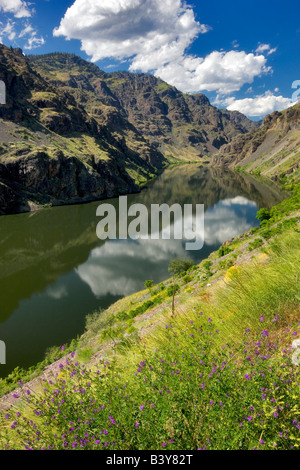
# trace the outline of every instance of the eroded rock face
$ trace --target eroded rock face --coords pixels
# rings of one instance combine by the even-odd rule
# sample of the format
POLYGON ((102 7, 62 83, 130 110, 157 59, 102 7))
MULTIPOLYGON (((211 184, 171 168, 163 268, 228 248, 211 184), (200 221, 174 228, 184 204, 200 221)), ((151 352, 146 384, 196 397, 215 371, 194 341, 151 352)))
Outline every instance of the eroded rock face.
POLYGON ((223 145, 213 159, 213 164, 221 166, 230 167, 243 166, 246 172, 257 174, 267 177, 274 181, 280 181, 282 175, 289 176, 296 172, 300 166, 299 157, 300 135, 300 103, 281 112, 276 111, 265 117, 261 127, 248 133, 235 137, 230 143, 223 145))
MULTIPOLYGON (((93 114, 87 104, 84 92, 93 93, 94 89, 88 80, 92 70, 101 73, 98 68, 78 58, 75 59, 77 66, 87 67, 88 75, 80 74, 76 77, 71 77, 67 86, 50 83, 31 67, 30 61, 20 52, 0 45, 0 80, 4 81, 6 88, 7 103, 0 107, 0 173, 1 194, 0 214, 34 210, 45 204, 65 204, 95 200, 139 191, 135 181, 141 172, 142 181, 163 169, 165 160, 162 154, 142 136, 119 110, 97 101, 96 95, 92 105, 97 112, 93 114), (74 95, 68 91, 68 86, 75 90, 74 95)), ((103 82, 102 89, 107 86, 103 82)))
POLYGON ((50 158, 45 152, 35 155, 0 164, 0 178, 3 182, 0 186, 0 214, 23 212, 39 209, 41 204, 71 204, 113 197, 122 194, 138 192, 139 188, 130 177, 125 175, 117 165, 101 162, 96 163, 94 168, 88 168, 76 158, 66 157, 61 153, 54 158, 50 158))
POLYGON ((29 56, 29 65, 51 84, 73 95, 77 101, 99 121, 103 116, 112 115, 117 123, 122 119, 128 123, 149 142, 164 150, 166 144, 184 152, 190 147, 194 154, 205 155, 211 155, 224 143, 228 142, 239 133, 244 133, 259 125, 240 113, 220 110, 212 106, 206 96, 201 94, 189 95, 185 94, 154 76, 147 74, 135 74, 127 72, 105 73, 94 65, 86 62, 80 58, 69 54, 49 54, 44 56, 29 56))
POLYGON ((18 209, 17 208, 19 202, 17 193, 14 192, 11 188, 7 186, 3 183, 1 183, 0 186, 0 215, 1 215, 14 212, 18 209))
POLYGON ((186 95, 156 77, 145 74, 131 74, 127 72, 118 72, 111 74, 106 74, 101 79, 106 81, 106 87, 100 86, 96 81, 95 90, 100 99, 115 106, 125 114, 130 122, 153 143, 174 145, 179 149, 187 149, 191 147, 199 151, 199 155, 209 155, 218 149, 222 145, 230 141, 232 137, 258 127, 257 123, 251 121, 240 113, 220 110, 212 106, 206 96, 201 94, 191 95, 186 95))
POLYGON ((198 160, 199 156, 212 155, 223 144, 239 133, 248 131, 254 124, 241 114, 221 111, 212 106, 204 95, 186 95, 154 76, 122 72, 107 74, 94 65, 72 54, 53 54, 25 57, 20 49, 16 50, 0 45, 0 79, 6 83, 7 103, 0 108, 0 162, 1 203, 0 214, 34 209, 45 204, 64 204, 89 201, 138 191, 137 182, 143 182, 157 174, 167 165, 166 155, 177 158, 198 160))

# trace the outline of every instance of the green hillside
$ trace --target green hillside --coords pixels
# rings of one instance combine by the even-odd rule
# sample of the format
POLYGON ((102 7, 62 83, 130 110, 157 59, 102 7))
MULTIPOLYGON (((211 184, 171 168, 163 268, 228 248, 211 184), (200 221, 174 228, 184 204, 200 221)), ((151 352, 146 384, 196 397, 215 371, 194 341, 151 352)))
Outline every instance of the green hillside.
POLYGON ((214 159, 214 164, 235 167, 241 170, 256 176, 261 176, 272 179, 288 189, 292 189, 300 178, 300 155, 299 151, 300 139, 300 103, 281 112, 275 112, 264 119, 262 127, 247 134, 234 138, 231 143, 222 147, 214 159))
POLYGON ((1 447, 19 449, 93 449, 130 450, 147 449, 186 450, 209 449, 217 450, 298 449, 300 444, 299 423, 300 407, 298 355, 294 341, 299 338, 300 289, 299 285, 300 239, 299 188, 292 196, 270 210, 260 211, 261 228, 252 230, 227 243, 199 265, 179 274, 175 280, 175 308, 172 313, 173 279, 121 300, 104 312, 96 312, 87 319, 86 334, 58 350, 53 349, 43 363, 31 371, 32 375, 18 371, 0 383, 3 393, 20 381, 17 389, 1 400, 1 447))

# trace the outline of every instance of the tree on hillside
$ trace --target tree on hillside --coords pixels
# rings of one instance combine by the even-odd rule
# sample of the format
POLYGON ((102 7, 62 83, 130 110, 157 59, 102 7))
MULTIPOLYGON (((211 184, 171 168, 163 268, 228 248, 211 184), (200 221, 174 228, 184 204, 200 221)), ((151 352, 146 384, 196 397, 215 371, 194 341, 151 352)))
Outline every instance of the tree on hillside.
POLYGON ((149 290, 151 294, 151 288, 153 287, 154 283, 154 281, 152 280, 146 280, 144 284, 147 289, 149 289, 149 290))
POLYGON ((256 217, 257 219, 262 221, 265 220, 269 220, 271 217, 269 210, 265 209, 267 208, 261 208, 257 213, 256 217))
POLYGON ((189 260, 184 260, 177 258, 178 259, 174 259, 170 262, 168 270, 171 274, 176 277, 180 277, 193 266, 193 262, 189 260))
POLYGON ((176 278, 181 277, 186 273, 186 271, 190 269, 193 265, 192 261, 188 260, 184 260, 177 258, 171 261, 168 268, 169 272, 173 275, 173 289, 172 310, 172 316, 176 315, 175 314, 175 296, 177 291, 176 286, 178 286, 176 283, 176 278))

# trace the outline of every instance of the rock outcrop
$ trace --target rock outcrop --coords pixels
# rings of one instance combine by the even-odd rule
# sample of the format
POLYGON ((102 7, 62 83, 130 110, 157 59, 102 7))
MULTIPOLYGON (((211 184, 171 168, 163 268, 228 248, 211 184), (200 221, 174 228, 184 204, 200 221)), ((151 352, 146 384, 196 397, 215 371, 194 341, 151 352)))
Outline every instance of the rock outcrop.
POLYGON ((46 204, 71 204, 105 198, 138 191, 140 185, 163 170, 169 161, 187 160, 199 161, 200 157, 209 157, 238 134, 247 132, 257 125, 239 113, 217 110, 204 95, 186 95, 159 79, 149 75, 121 72, 110 74, 105 73, 96 66, 72 54, 53 54, 25 57, 22 51, 0 45, 0 79, 6 83, 7 104, 0 107, 0 214, 32 210, 46 204))
POLYGON ((247 172, 268 177, 276 181, 285 179, 285 176, 293 174, 294 179, 300 179, 300 103, 281 112, 277 111, 265 117, 261 127, 246 134, 237 136, 228 144, 221 147, 218 154, 213 158, 213 164, 229 167, 243 167, 247 172))

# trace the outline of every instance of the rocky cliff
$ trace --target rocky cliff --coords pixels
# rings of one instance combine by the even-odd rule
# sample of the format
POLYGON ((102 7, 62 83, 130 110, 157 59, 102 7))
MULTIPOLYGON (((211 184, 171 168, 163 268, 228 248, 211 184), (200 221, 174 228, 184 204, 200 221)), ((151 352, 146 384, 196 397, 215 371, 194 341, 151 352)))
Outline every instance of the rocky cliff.
POLYGON ((221 147, 218 154, 213 159, 214 164, 223 166, 240 168, 249 173, 265 176, 281 183, 288 187, 292 187, 295 182, 300 180, 300 103, 281 112, 275 112, 270 115, 266 116, 261 127, 246 134, 237 136, 228 144, 221 147))
POLYGON ((204 95, 186 95, 151 75, 123 73, 106 74, 94 65, 74 55, 66 54, 55 54, 25 57, 22 51, 0 45, 0 79, 6 83, 7 103, 0 107, 0 214, 27 211, 49 204, 69 204, 105 198, 138 191, 140 185, 159 173, 171 161, 185 160, 194 161, 209 157, 217 151, 222 144, 230 142, 232 138, 258 126, 240 113, 221 111, 212 106, 204 95))
POLYGON ((165 157, 153 146, 127 121, 120 115, 114 120, 112 115, 109 119, 115 123, 110 126, 105 125, 94 118, 72 94, 51 84, 35 71, 21 51, 0 46, 0 78, 6 85, 7 104, 0 107, 0 214, 28 211, 45 204, 63 204, 90 201, 139 191, 138 183, 145 181, 163 169, 166 163, 165 157))
POLYGON ((33 68, 51 84, 72 94, 96 120, 109 127, 120 124, 124 119, 165 155, 172 159, 194 160, 217 152, 222 144, 230 142, 233 137, 241 133, 245 133, 260 126, 240 113, 219 110, 211 105, 207 97, 202 94, 191 95, 185 94, 152 75, 121 72, 106 74, 97 67, 69 54, 51 54, 43 56, 30 56, 29 60, 33 68))

